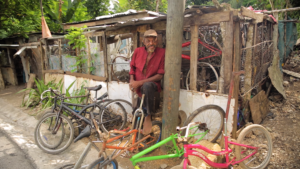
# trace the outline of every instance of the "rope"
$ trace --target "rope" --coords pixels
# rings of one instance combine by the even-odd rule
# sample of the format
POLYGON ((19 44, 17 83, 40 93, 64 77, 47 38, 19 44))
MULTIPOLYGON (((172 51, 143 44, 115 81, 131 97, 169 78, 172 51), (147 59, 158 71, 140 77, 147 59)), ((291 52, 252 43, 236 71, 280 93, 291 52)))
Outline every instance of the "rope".
POLYGON ((241 97, 243 97, 248 93, 250 92, 255 88, 264 80, 270 76, 267 76, 264 78, 253 87, 242 95, 240 94, 241 97))
POLYGON ((250 47, 243 48, 240 50, 243 50, 255 47, 263 43, 272 42, 274 41, 272 40, 268 41, 266 41, 262 42, 250 47))

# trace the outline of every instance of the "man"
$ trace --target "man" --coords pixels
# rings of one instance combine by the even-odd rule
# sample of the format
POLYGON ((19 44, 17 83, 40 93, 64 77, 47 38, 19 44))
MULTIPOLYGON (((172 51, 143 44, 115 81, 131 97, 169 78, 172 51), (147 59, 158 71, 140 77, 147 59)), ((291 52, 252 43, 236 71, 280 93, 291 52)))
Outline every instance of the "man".
POLYGON ((154 94, 156 91, 161 92, 161 87, 160 80, 163 78, 164 70, 165 50, 161 48, 157 47, 157 31, 149 29, 145 32, 143 41, 144 47, 140 47, 135 49, 130 65, 131 69, 129 75, 130 73, 130 87, 133 92, 135 90, 139 97, 137 106, 139 106, 141 100, 142 94, 145 94, 143 108, 145 108, 147 112, 147 116, 145 118, 143 126, 143 134, 150 134, 152 125, 151 118, 151 114, 155 113, 154 106, 153 108, 154 102, 154 94))

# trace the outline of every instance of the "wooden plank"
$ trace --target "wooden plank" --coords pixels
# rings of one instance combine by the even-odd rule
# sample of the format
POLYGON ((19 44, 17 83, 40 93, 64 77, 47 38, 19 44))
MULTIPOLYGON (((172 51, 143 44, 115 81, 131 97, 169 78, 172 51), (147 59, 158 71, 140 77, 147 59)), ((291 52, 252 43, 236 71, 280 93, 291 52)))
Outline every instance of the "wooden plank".
POLYGON ((220 85, 219 84, 220 88, 219 92, 222 93, 228 94, 230 85, 233 63, 233 38, 234 40, 233 33, 233 16, 231 12, 231 18, 229 22, 222 22, 221 25, 221 29, 223 29, 222 33, 223 41, 227 43, 223 43, 222 60, 220 78, 220 83, 224 83, 220 85))
POLYGON ((28 81, 28 74, 29 76, 26 62, 26 60, 24 57, 26 56, 20 56, 23 68, 25 76, 26 84, 28 81))
POLYGON ((231 15, 230 11, 223 11, 225 12, 220 12, 210 13, 198 16, 191 17, 187 18, 184 18, 184 25, 193 25, 193 24, 201 26, 208 25, 212 25, 219 24, 221 22, 226 22, 230 21, 231 15))
POLYGON ((191 55, 190 62, 190 89, 193 90, 197 91, 197 72, 198 54, 198 44, 199 30, 199 26, 197 25, 193 25, 190 27, 191 33, 191 40, 190 57, 191 55))
POLYGON ((85 32, 84 35, 87 36, 91 36, 89 37, 96 36, 102 36, 104 33, 104 31, 92 31, 88 32, 85 32))
POLYGON ((112 18, 111 18, 100 20, 95 21, 96 23, 96 25, 102 25, 115 23, 120 22, 122 22, 130 20, 143 18, 145 17, 149 17, 149 14, 146 12, 143 13, 139 12, 141 13, 131 15, 123 16, 112 18))
POLYGON ((69 29, 72 27, 83 27, 85 25, 89 27, 92 26, 96 26, 96 22, 95 21, 91 21, 91 22, 82 23, 72 24, 65 25, 63 26, 64 30, 69 29))
POLYGON ((265 13, 270 14, 275 13, 273 14, 280 12, 284 12, 295 11, 300 10, 300 7, 296 7, 294 8, 290 8, 277 10, 267 11, 262 12, 265 13))
POLYGON ((45 66, 45 70, 48 70, 49 69, 49 65, 48 60, 50 53, 49 55, 48 44, 47 39, 43 39, 45 40, 45 51, 44 60, 45 66))
POLYGON ((107 44, 116 43, 118 40, 118 38, 121 38, 121 40, 125 39, 130 38, 132 37, 132 33, 128 33, 126 34, 120 34, 113 37, 111 37, 107 38, 107 44))
MULTIPOLYGON (((241 46, 242 48, 241 41, 241 37, 240 22, 235 22, 234 25, 234 50, 233 67, 233 71, 236 72, 240 71, 241 63, 241 46)), ((237 137, 236 133, 237 131, 237 115, 239 107, 238 99, 239 97, 239 87, 240 79, 239 77, 235 77, 234 81, 233 96, 234 100, 235 98, 234 114, 233 119, 233 124, 232 137, 236 139, 237 137)))
MULTIPOLYGON (((252 52, 252 48, 248 48, 250 49, 247 49, 246 50, 245 69, 244 91, 247 91, 251 89, 252 85, 252 64, 252 59, 253 55, 252 52)), ((250 113, 249 106, 248 104, 251 97, 251 92, 249 92, 245 95, 243 104, 244 110, 244 114, 246 122, 248 122, 250 113)), ((247 47, 249 47, 253 46, 253 36, 254 26, 253 24, 249 24, 247 35, 246 49, 247 47)))
POLYGON ((42 76, 42 80, 46 79, 44 77, 44 72, 43 74, 44 70, 44 56, 45 58, 44 54, 45 55, 43 51, 45 51, 43 49, 43 45, 42 40, 40 40, 40 44, 41 58, 41 66, 42 76))
POLYGON ((166 23, 167 25, 166 21, 160 21, 158 22, 157 22, 151 25, 153 27, 151 28, 157 31, 162 30, 164 30, 165 32, 166 28, 166 23))
POLYGON ((106 77, 102 77, 88 74, 78 73, 73 73, 69 71, 66 71, 65 74, 74 76, 84 78, 91 79, 99 81, 101 81, 105 82, 107 78, 106 77))
POLYGON ((143 33, 147 30, 150 29, 150 25, 146 24, 148 25, 142 25, 137 27, 137 31, 141 33, 143 33))
POLYGON ((90 70, 91 66, 91 54, 90 50, 91 52, 90 45, 90 37, 88 36, 86 36, 87 42, 87 52, 88 56, 87 65, 87 74, 91 74, 90 70))
POLYGON ((61 46, 61 39, 58 39, 58 47, 59 57, 58 55, 59 59, 59 69, 62 70, 62 58, 61 49, 62 51, 61 46))
POLYGON ((250 103, 251 114, 253 121, 254 124, 260 124, 261 122, 266 116, 269 111, 269 102, 264 90, 262 90, 255 96, 250 100, 249 105, 250 103))
POLYGON ((45 70, 44 69, 43 74, 48 73, 52 73, 62 74, 66 73, 62 70, 45 70))
POLYGON ((137 27, 136 29, 136 26, 126 26, 128 27, 123 27, 119 29, 115 30, 106 31, 105 34, 107 36, 122 34, 131 33, 135 31, 136 31, 137 27))
POLYGON ((241 7, 242 15, 248 17, 255 19, 255 23, 258 23, 263 22, 264 15, 261 13, 255 13, 255 12, 244 7, 241 7))
MULTIPOLYGON (((172 0, 168 5, 167 20, 166 41, 165 68, 163 98, 163 107, 162 128, 163 130, 162 135, 162 139, 169 137, 173 133, 175 133, 176 128, 178 119, 179 111, 179 98, 180 86, 181 64, 182 60, 181 57, 182 49, 181 44, 182 46, 182 41, 183 15, 183 0, 172 0)), ((163 145, 162 150, 167 153, 167 147, 163 145)))

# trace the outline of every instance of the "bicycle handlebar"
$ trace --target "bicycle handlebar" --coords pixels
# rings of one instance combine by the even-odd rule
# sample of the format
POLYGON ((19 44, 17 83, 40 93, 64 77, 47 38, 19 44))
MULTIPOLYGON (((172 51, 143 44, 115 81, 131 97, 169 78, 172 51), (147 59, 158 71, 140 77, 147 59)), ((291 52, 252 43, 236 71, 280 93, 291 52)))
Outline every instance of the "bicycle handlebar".
POLYGON ((187 125, 189 126, 181 127, 181 129, 178 125, 176 128, 176 131, 181 131, 185 129, 186 129, 186 133, 184 138, 187 139, 187 138, 189 134, 189 130, 192 125, 202 124, 200 123, 202 122, 192 122, 187 125))
MULTIPOLYGON (((41 102, 47 98, 48 98, 50 97, 48 96, 44 98, 43 95, 48 92, 51 92, 58 96, 61 96, 55 92, 61 93, 60 92, 59 90, 53 90, 52 88, 48 88, 50 89, 44 91, 41 95, 41 102)), ((52 98, 55 98, 53 96, 49 96, 52 98)))

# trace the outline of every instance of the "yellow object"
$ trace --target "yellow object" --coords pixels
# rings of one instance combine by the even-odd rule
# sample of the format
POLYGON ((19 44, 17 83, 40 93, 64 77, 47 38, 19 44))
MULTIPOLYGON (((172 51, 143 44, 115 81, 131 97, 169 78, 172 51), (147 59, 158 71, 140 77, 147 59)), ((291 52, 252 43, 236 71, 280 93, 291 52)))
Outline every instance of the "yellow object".
POLYGON ((136 165, 135 168, 136 169, 140 169, 140 167, 136 165))

